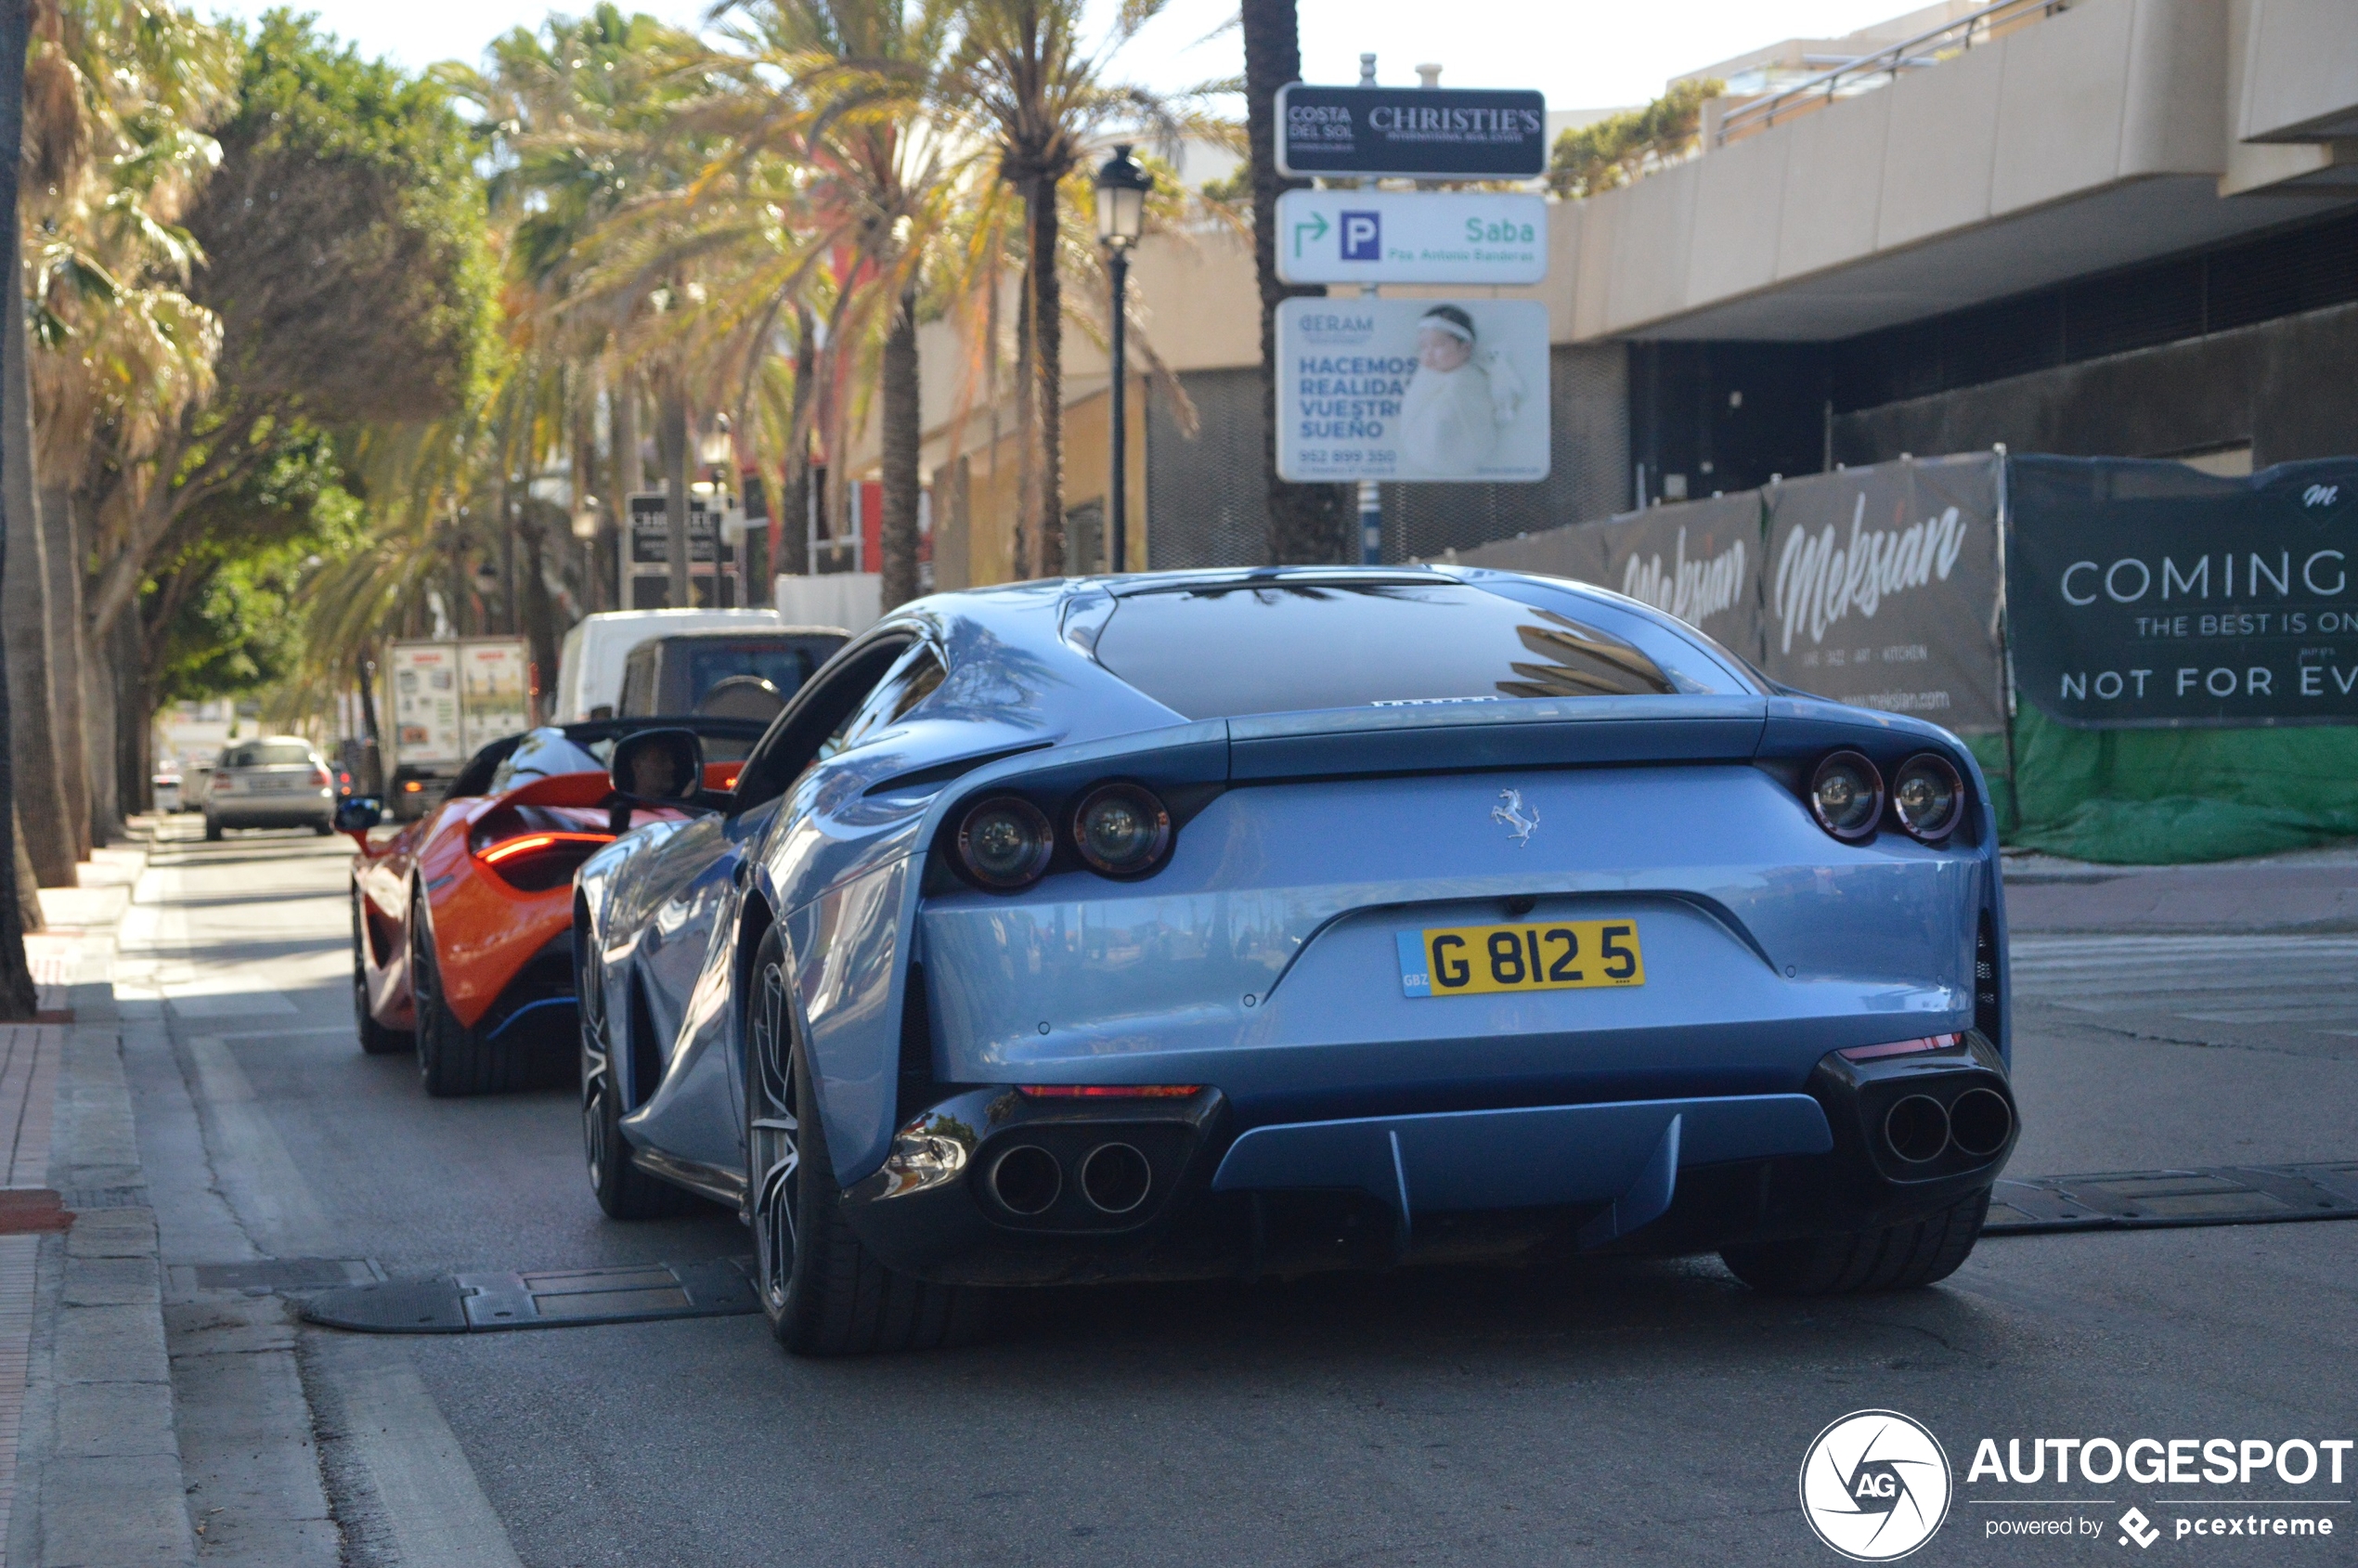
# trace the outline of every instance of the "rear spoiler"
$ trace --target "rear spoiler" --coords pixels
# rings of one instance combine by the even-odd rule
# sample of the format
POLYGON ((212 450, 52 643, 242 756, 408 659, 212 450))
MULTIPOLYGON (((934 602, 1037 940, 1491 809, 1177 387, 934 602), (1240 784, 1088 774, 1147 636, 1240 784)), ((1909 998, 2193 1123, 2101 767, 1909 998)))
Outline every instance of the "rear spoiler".
MULTIPOLYGON (((603 771, 582 771, 538 778, 507 792, 499 800, 509 806, 590 809, 600 809, 611 805, 615 794, 609 774, 603 771)), ((712 793, 726 793, 733 789, 744 766, 743 760, 707 761, 704 768, 704 788, 712 793)))

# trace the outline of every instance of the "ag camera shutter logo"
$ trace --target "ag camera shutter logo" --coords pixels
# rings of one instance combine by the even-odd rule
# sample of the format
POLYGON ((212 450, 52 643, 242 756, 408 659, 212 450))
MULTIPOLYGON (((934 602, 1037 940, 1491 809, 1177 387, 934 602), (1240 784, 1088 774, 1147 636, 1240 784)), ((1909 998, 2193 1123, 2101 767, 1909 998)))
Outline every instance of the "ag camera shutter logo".
POLYGON ((1840 1555, 1857 1562, 1884 1562, 1907 1556, 1931 1538, 1944 1522, 1952 1499, 1951 1473, 1944 1452, 1929 1430, 1907 1416, 1891 1410, 1869 1409, 1844 1416, 1821 1431, 1808 1447, 1800 1471, 1799 1492, 1805 1518, 1820 1539, 1840 1555))

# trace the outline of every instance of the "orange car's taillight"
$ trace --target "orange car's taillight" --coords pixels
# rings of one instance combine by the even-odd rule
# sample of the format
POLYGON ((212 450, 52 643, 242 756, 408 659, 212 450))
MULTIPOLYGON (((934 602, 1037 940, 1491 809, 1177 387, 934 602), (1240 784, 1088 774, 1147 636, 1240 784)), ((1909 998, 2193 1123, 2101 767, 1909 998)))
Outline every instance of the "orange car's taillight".
POLYGON ((543 892, 569 885, 577 867, 613 840, 612 835, 565 832, 533 832, 475 849, 475 860, 499 880, 520 891, 543 892))

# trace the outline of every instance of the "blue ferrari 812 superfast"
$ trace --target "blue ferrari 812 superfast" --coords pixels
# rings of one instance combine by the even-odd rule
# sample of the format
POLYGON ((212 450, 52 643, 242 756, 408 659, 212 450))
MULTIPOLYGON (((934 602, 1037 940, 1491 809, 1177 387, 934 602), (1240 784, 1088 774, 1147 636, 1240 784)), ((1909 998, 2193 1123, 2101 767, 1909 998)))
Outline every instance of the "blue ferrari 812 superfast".
POLYGON ((795 694, 725 794, 706 790, 694 735, 644 731, 615 748, 616 798, 693 809, 628 833, 581 866, 575 902, 584 1121, 592 1186, 617 1219, 670 1212, 697 1195, 734 1207, 754 1231, 757 1288, 779 1340, 797 1353, 836 1354, 935 1345, 971 1333, 991 1289, 1588 1253, 1717 1254, 1755 1289, 1807 1293, 1919 1287, 1954 1271, 1973 1246, 2015 1134, 1999 849, 1989 793, 1967 748, 1936 725, 1787 691, 1688 626, 1629 599, 1560 579, 1465 568, 1299 568, 1043 581, 916 600, 854 640, 795 694))

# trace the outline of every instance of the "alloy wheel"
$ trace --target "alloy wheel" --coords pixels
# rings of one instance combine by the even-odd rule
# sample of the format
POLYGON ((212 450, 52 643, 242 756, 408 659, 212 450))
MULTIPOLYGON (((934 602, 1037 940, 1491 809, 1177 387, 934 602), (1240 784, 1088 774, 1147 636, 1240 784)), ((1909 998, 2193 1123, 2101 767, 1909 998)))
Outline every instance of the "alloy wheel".
POLYGON ((416 1022, 417 1057, 421 1079, 432 1084, 439 1043, 437 1022, 439 980, 431 935, 426 927, 426 908, 422 897, 413 903, 408 936, 409 982, 416 1022))
POLYGON ((796 1207, 799 1193, 799 1127, 794 1084, 793 1032, 788 1011, 786 983, 781 965, 772 959, 759 968, 751 1021, 748 1121, 748 1163, 752 1176, 752 1204, 759 1278, 771 1315, 783 1312, 797 1257, 796 1207))
POLYGON ((589 1178, 594 1192, 599 1189, 612 1152, 608 1146, 606 1098, 613 1091, 606 1028, 604 988, 596 969, 594 957, 584 957, 577 978, 581 1033, 582 1115, 589 1178))

